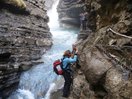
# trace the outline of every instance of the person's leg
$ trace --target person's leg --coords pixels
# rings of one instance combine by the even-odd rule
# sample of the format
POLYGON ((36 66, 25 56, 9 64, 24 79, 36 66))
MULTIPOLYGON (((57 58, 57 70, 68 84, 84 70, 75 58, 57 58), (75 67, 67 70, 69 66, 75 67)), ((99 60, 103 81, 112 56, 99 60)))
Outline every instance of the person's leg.
POLYGON ((83 23, 81 19, 80 20, 80 29, 82 32, 83 28, 83 23))
POLYGON ((84 30, 86 30, 86 23, 87 21, 85 19, 84 24, 84 30))
POLYGON ((70 73, 66 72, 63 73, 65 74, 63 74, 65 82, 63 92, 63 97, 68 97, 70 93, 70 88, 72 81, 72 79, 70 73))
POLYGON ((85 21, 83 19, 82 24, 82 30, 85 30, 85 21))

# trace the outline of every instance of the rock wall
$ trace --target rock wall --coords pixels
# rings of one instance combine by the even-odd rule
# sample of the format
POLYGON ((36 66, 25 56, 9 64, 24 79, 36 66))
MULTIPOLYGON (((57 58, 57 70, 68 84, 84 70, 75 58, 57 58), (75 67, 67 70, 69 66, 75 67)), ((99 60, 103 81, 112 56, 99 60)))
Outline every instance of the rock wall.
POLYGON ((52 6, 56 0, 44 0, 45 2, 45 8, 48 10, 52 8, 52 6))
MULTIPOLYGON (((79 49, 79 61, 82 67, 83 68, 81 68, 87 80, 90 85, 92 90, 96 96, 95 98, 89 98, 92 99, 127 99, 125 98, 130 99, 132 98, 131 91, 132 93, 131 85, 132 87, 132 62, 131 64, 132 58, 132 32, 132 13, 131 15, 132 7, 132 2, 129 0, 109 0, 111 1, 105 0, 94 0, 89 4, 91 5, 91 9, 88 13, 92 16, 91 14, 94 12, 96 16, 94 16, 96 19, 91 21, 90 18, 88 21, 88 27, 91 31, 90 32, 86 30, 83 32, 87 37, 83 36, 85 37, 78 39, 81 41, 78 45, 79 49), (93 21, 95 28, 93 29, 92 25, 92 21, 93 21)), ((88 98, 83 98, 86 99, 88 98)))
MULTIPOLYGON (((41 58, 41 56, 45 53, 47 49, 49 49, 52 44, 51 33, 49 32, 49 28, 47 24, 49 20, 47 16, 47 13, 45 9, 44 10, 45 6, 42 0, 28 0, 24 1, 26 7, 23 9, 19 6, 14 5, 14 3, 9 3, 8 0, 4 0, 7 2, 0 2, 0 96, 4 97, 5 96, 9 95, 17 86, 19 81, 19 77, 21 72, 30 68, 34 65, 41 63, 42 63, 41 58)), ((16 3, 17 0, 11 0, 16 3)))
POLYGON ((79 0, 60 0, 57 10, 58 10, 59 18, 59 19, 61 26, 69 27, 72 26, 80 26, 80 16, 79 16, 84 10, 83 11, 84 4, 82 3, 76 2, 79 0))
MULTIPOLYGON (((132 97, 132 87, 131 89, 132 83, 132 32, 132 1, 130 0, 90 0, 80 0, 86 5, 88 5, 88 9, 84 10, 88 13, 87 22, 87 29, 85 30, 80 31, 78 38, 79 60, 81 67, 82 74, 76 73, 79 75, 74 77, 74 83, 72 93, 69 99, 124 99, 131 99, 132 97)), ((73 18, 69 16, 71 15, 67 12, 71 10, 73 14, 75 12, 72 9, 73 5, 72 0, 61 0, 59 6, 58 10, 60 19, 60 21, 67 23, 69 23, 69 17, 72 21, 71 22, 75 21, 78 22, 75 17, 73 18)), ((79 5, 76 3, 78 2, 74 2, 74 7, 79 5)), ((74 14, 77 18, 79 14, 74 14)), ((79 8, 82 9, 82 7, 79 8)))

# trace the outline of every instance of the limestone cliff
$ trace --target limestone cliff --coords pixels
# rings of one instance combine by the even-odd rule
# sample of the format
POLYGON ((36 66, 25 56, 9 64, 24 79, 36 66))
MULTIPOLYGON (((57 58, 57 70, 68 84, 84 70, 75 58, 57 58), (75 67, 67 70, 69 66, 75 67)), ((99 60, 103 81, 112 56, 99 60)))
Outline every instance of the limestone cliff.
POLYGON ((88 23, 89 29, 93 31, 91 32, 83 31, 87 34, 89 34, 87 38, 84 41, 82 37, 82 42, 80 43, 79 48, 80 54, 79 52, 80 59, 80 63, 82 67, 82 71, 83 71, 88 82, 91 86, 91 88, 94 92, 96 96, 95 98, 112 99, 131 99, 132 97, 131 93, 132 91, 131 87, 132 85, 132 56, 132 25, 132 13, 131 15, 132 7, 132 2, 129 0, 109 0, 111 1, 103 0, 94 0, 89 4, 95 9, 91 9, 88 13, 92 16, 93 12, 97 14, 94 14, 95 20, 88 20, 90 23, 88 23), (93 29, 92 25, 96 27, 93 29), (93 21, 94 25, 91 22, 93 21))
POLYGON ((56 0, 44 0, 45 2, 45 8, 48 10, 52 8, 52 6, 56 0))
MULTIPOLYGON (((79 58, 79 62, 81 66, 82 73, 78 73, 78 74, 79 75, 74 78, 74 84, 71 96, 70 95, 69 99, 131 99, 132 97, 132 32, 132 1, 130 0, 82 0, 84 4, 89 6, 89 9, 86 10, 87 14, 88 12, 87 29, 85 30, 80 31, 78 38, 79 58)), ((69 2, 73 0, 71 0, 61 0, 61 2, 69 2)), ((69 19, 65 21, 69 22, 69 19)), ((65 13, 64 11, 64 16, 66 16, 65 13)), ((70 9, 70 6, 69 8, 66 9, 70 9)))
POLYGON ((46 12, 44 3, 42 3, 42 0, 26 0, 22 2, 25 8, 24 9, 22 8, 21 10, 21 6, 17 5, 16 6, 18 0, 4 0, 0 2, 0 96, 4 97, 5 96, 9 95, 12 90, 17 87, 19 80, 20 73, 24 70, 26 70, 32 67, 32 66, 42 62, 43 61, 40 61, 41 56, 45 53, 47 49, 49 49, 52 44, 51 33, 49 32, 49 28, 47 24, 48 20, 47 14, 46 12))
POLYGON ((67 26, 65 27, 70 26, 79 26, 80 24, 80 19, 79 14, 84 11, 83 10, 84 4, 82 3, 76 2, 79 0, 60 0, 57 10, 58 10, 59 18, 59 20, 61 24, 61 26, 67 26))

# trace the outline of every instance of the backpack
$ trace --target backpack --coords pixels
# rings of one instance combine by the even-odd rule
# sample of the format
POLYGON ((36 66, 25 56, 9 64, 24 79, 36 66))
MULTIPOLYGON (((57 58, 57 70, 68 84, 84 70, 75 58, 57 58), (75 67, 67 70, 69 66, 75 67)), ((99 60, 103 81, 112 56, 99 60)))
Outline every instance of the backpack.
POLYGON ((58 75, 62 75, 63 74, 62 63, 63 60, 56 60, 53 64, 53 68, 54 72, 58 75))
POLYGON ((67 64, 67 65, 64 69, 63 66, 63 60, 66 58, 62 58, 60 61, 59 59, 54 62, 53 64, 53 68, 54 72, 58 75, 63 75, 64 70, 65 71, 69 71, 70 73, 71 69, 67 69, 67 68, 70 64, 71 63, 67 64))

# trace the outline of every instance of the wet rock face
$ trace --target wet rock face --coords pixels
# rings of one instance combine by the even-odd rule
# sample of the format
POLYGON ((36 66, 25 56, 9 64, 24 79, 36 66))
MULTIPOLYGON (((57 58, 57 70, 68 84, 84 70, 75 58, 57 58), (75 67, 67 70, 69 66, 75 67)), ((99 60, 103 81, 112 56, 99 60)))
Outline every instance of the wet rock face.
POLYGON ((47 24, 48 20, 49 20, 46 14, 46 10, 42 8, 46 6, 42 5, 41 0, 40 1, 36 0, 27 0, 25 1, 24 1, 26 5, 26 9, 20 10, 22 9, 17 9, 16 6, 10 5, 11 4, 2 3, 2 5, 0 8, 0 90, 0 94, 4 96, 9 95, 10 92, 15 88, 19 81, 19 77, 21 72, 30 68, 34 65, 41 63, 40 59, 42 55, 46 52, 47 48, 48 50, 52 44, 51 33, 49 32, 49 28, 47 24), (10 10, 6 8, 9 6, 10 10))
POLYGON ((83 8, 84 4, 80 3, 78 3, 78 0, 60 0, 57 10, 58 10, 59 18, 59 20, 62 26, 66 25, 69 26, 80 26, 80 15, 79 17, 80 13, 84 12, 83 11, 83 8))

